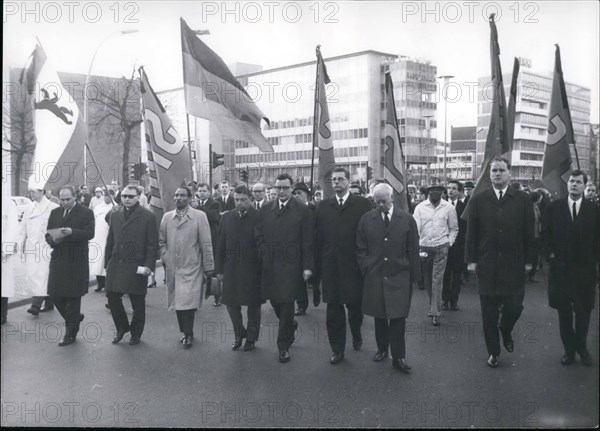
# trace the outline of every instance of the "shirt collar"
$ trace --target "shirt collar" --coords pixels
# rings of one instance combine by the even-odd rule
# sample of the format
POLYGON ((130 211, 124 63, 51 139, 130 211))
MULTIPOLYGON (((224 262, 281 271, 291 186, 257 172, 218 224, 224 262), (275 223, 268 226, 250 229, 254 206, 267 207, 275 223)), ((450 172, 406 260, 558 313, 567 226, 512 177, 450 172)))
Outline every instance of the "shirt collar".
POLYGON ((493 187, 494 192, 497 198, 499 198, 499 192, 502 191, 502 195, 503 197, 506 196, 507 188, 508 190, 508 185, 504 188, 500 190, 499 190, 493 187))
POLYGON ((343 203, 344 204, 345 204, 349 196, 349 191, 347 191, 340 199, 340 197, 336 195, 336 200, 339 204, 339 200, 342 199, 343 203))
MULTIPOLYGON (((393 214, 394 209, 394 205, 392 203, 392 205, 388 211, 388 216, 391 220, 391 218, 393 214)), ((385 218, 385 215, 382 211, 381 214, 382 218, 385 218)))
POLYGON ((579 209, 583 200, 581 196, 577 201, 576 201, 571 198, 569 194, 568 199, 569 210, 570 209, 571 209, 574 202, 576 204, 576 208, 579 209))

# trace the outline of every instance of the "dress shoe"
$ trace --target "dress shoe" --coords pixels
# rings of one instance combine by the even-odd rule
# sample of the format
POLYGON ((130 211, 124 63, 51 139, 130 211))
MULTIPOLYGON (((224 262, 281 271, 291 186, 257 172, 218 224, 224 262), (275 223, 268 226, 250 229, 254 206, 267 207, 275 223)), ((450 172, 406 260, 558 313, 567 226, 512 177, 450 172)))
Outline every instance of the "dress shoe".
POLYGON ((186 337, 187 336, 183 335, 180 340, 180 343, 183 343, 186 337))
POLYGON ((46 312, 54 310, 54 305, 44 305, 43 307, 39 309, 39 312, 46 312))
POLYGON ((579 352, 581 360, 581 361, 583 365, 591 367, 593 364, 592 358, 588 350, 586 349, 583 350, 579 352))
POLYGON ((373 361, 378 362, 382 361, 388 356, 388 352, 387 350, 385 351, 378 350, 374 355, 373 357, 373 361))
POLYGON ((279 362, 283 362, 281 363, 287 362, 290 360, 290 356, 288 350, 284 349, 280 349, 282 350, 279 350, 279 362))
POLYGON ((74 343, 76 339, 75 336, 69 336, 65 335, 61 342, 58 343, 59 346, 65 346, 74 343))
POLYGON ((232 350, 237 350, 242 346, 243 338, 244 337, 235 337, 234 342, 232 346, 232 350))
POLYGON ((355 351, 359 351, 361 349, 362 345, 362 338, 360 337, 355 337, 357 338, 353 338, 352 344, 355 351))
POLYGON ((320 305, 321 301, 321 292, 319 288, 317 287, 313 287, 313 303, 314 307, 318 307, 320 305))
POLYGON ((432 322, 433 326, 440 326, 440 324, 441 324, 438 316, 432 316, 432 322))
POLYGON ((398 370, 404 373, 410 373, 411 369, 412 369, 406 362, 404 358, 397 360, 393 360, 392 363, 393 368, 398 370))
POLYGON ((123 338, 126 333, 129 332, 130 328, 125 328, 127 329, 119 330, 118 330, 112 341, 112 344, 116 344, 120 342, 123 338))
POLYGON ((491 355, 490 356, 487 361, 488 366, 492 368, 497 368, 499 364, 498 357, 499 356, 491 355))
POLYGON ((157 286, 157 285, 156 281, 155 281, 151 283, 146 287, 149 288, 156 288, 157 286))
POLYGON ((85 314, 80 313, 80 317, 79 321, 81 322, 83 321, 85 316, 83 315, 85 314))
POLYGON ((301 316, 306 314, 306 309, 302 308, 298 308, 295 313, 295 316, 301 316))
POLYGON ((216 298, 214 301, 213 305, 216 307, 220 306, 221 305, 220 301, 221 300, 216 298))
POLYGON ((442 308, 441 306, 442 310, 443 310, 447 311, 449 308, 449 306, 447 302, 445 302, 442 304, 442 308))
POLYGON ((255 342, 253 341, 246 340, 246 341, 243 347, 243 351, 251 351, 255 349, 255 342))
POLYGON ((570 354, 571 353, 565 353, 561 359, 561 364, 565 366, 567 366, 573 364, 575 361, 575 355, 574 353, 570 354))
POLYGON ((109 310, 110 310, 110 305, 107 303, 105 303, 105 308, 109 310))
POLYGON ((506 350, 511 353, 514 351, 514 341, 511 335, 509 334, 507 335, 502 335, 503 339, 503 344, 506 350))
POLYGON ((333 353, 333 354, 330 359, 330 363, 333 365, 337 364, 343 360, 344 358, 344 354, 343 352, 341 353, 333 353))
POLYGON ((450 310, 453 311, 458 311, 459 309, 458 305, 456 304, 450 304, 450 310))
MULTIPOLYGON (((136 345, 140 343, 141 341, 140 337, 136 337, 132 336, 129 342, 129 345, 136 345)), ((191 346, 191 338, 190 340, 190 348, 191 346)), ((185 345, 185 339, 184 341, 184 347, 185 345)))
POLYGON ((99 286, 93 290, 96 292, 101 292, 103 290, 104 286, 99 286))
POLYGON ((40 312, 40 308, 37 306, 33 305, 26 311, 29 313, 35 316, 37 316, 39 313, 40 312))
MULTIPOLYGON (((192 343, 193 337, 190 335, 186 335, 183 340, 182 343, 184 348, 187 349, 191 348, 192 347, 192 343)), ((137 343, 134 344, 136 344, 140 342, 139 338, 135 338, 137 339, 137 343)), ((133 336, 132 338, 132 342, 134 340, 133 336)))

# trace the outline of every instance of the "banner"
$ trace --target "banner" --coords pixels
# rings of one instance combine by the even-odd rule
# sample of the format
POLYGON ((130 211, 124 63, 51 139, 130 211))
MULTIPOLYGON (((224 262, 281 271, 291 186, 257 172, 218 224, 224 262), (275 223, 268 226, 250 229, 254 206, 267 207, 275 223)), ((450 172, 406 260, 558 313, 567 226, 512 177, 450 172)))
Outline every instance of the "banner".
POLYGON ((319 149, 318 168, 318 181, 323 193, 323 200, 335 196, 331 181, 331 173, 335 166, 333 138, 330 126, 330 118, 328 110, 327 97, 325 87, 330 81, 320 50, 320 45, 316 47, 317 64, 317 72, 315 88, 315 120, 314 118, 315 129, 313 135, 313 145, 319 149))

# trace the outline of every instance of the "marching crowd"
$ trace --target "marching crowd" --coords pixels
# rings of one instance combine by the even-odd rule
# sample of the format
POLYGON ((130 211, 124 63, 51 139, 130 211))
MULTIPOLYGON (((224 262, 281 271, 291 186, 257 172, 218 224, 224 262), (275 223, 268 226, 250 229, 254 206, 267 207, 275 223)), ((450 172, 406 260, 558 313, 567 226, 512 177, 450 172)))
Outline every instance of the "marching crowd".
POLYGON ((377 350, 372 360, 384 361, 390 353, 393 368, 408 374, 411 369, 406 360, 405 328, 414 289, 426 289, 429 297, 428 315, 433 326, 442 326, 442 311, 458 311, 461 281, 474 271, 477 277, 488 366, 497 368, 502 344, 507 352, 514 351, 513 329, 522 312, 525 281, 536 282, 535 275, 544 260, 549 263, 548 301, 557 312, 564 353, 560 363, 570 366, 579 354, 582 364, 591 366, 593 361, 585 343, 595 298, 600 250, 600 210, 595 189, 581 170, 572 170, 568 179, 568 198, 552 200, 546 190, 525 190, 517 183, 510 183, 510 162, 498 157, 490 163, 491 188, 471 196, 474 184, 451 180, 445 184, 433 183, 409 198, 409 213, 400 208, 390 185, 379 181, 367 195, 360 185, 350 182, 350 172, 338 166, 330 175, 335 196, 327 199, 284 173, 278 176, 272 188, 260 183, 231 187, 225 180, 215 190, 207 183, 184 185, 174 190, 175 209, 157 220, 141 187, 112 185, 108 190, 97 188, 92 198, 85 189, 66 186, 58 190, 58 199, 49 192, 30 187, 30 202, 20 215, 10 199, 2 197, 2 323, 6 322, 7 297, 33 296, 28 312, 33 315, 56 309, 65 320, 66 328, 60 347, 74 343, 82 320, 81 299, 88 291, 90 274, 97 277, 97 293, 104 289, 116 330, 112 343, 117 344, 130 332, 129 345, 140 344, 145 322, 145 300, 147 289, 157 285, 154 274, 157 260, 164 266, 168 308, 176 311, 183 348, 192 348, 195 313, 206 295, 214 295, 214 306, 225 305, 234 328, 233 350, 253 351, 260 335, 261 305, 269 301, 279 321, 277 340, 280 362, 288 362, 297 324, 295 316, 305 315, 311 290, 314 305, 326 302, 326 327, 334 365, 344 360, 347 320, 354 350, 361 349, 363 315, 374 317, 377 350), (121 299, 127 294, 134 312, 130 320, 121 299), (241 309, 246 306, 246 324, 241 309))

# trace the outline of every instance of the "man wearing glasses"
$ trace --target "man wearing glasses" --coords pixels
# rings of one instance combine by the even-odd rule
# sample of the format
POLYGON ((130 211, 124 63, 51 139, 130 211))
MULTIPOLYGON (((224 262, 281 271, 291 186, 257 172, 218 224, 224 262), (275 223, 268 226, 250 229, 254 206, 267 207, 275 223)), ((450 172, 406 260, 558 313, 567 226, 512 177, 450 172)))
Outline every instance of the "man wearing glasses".
POLYGON ((106 289, 108 301, 116 330, 116 334, 112 341, 113 345, 119 343, 127 332, 131 332, 130 345, 139 345, 145 322, 145 299, 148 283, 148 276, 154 271, 158 249, 158 234, 156 217, 152 212, 140 206, 138 190, 134 185, 127 185, 121 193, 123 208, 112 214, 105 252, 105 265, 107 269, 106 282, 106 289), (133 311, 133 316, 130 324, 122 302, 122 297, 125 293, 129 295, 133 311))
POLYGON ((294 332, 298 324, 294 320, 294 301, 299 298, 305 283, 311 276, 314 265, 313 234, 309 208, 292 198, 293 179, 285 172, 276 178, 275 187, 278 193, 277 199, 270 202, 261 209, 255 233, 258 248, 262 256, 261 296, 265 300, 270 300, 279 321, 277 342, 280 362, 290 361, 289 348, 294 340, 294 332))
POLYGON ((334 168, 332 175, 333 188, 336 194, 334 197, 322 201, 318 208, 316 218, 316 271, 323 283, 324 300, 327 304, 326 323, 329 342, 333 352, 330 363, 336 364, 343 360, 346 341, 346 314, 344 304, 348 310, 348 319, 353 339, 353 347, 357 352, 362 346, 361 326, 363 319, 361 306, 363 278, 358 264, 356 252, 356 236, 359 221, 363 214, 371 210, 371 204, 367 199, 349 192, 350 184, 350 173, 344 168, 334 168))

